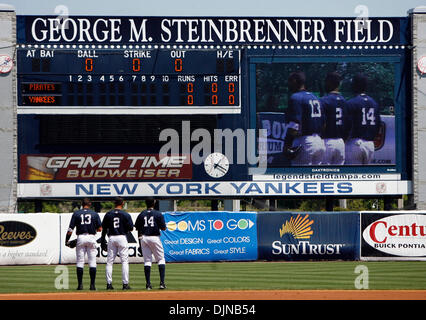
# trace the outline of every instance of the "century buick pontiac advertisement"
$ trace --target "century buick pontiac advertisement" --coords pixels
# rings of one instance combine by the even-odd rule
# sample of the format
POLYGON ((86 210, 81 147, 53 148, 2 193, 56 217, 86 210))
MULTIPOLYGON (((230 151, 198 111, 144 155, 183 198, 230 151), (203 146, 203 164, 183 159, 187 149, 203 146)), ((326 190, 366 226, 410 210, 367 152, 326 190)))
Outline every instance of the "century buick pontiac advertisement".
POLYGON ((361 260, 426 260, 426 214, 417 212, 402 212, 386 214, 380 213, 370 213, 362 212, 361 217, 361 260))

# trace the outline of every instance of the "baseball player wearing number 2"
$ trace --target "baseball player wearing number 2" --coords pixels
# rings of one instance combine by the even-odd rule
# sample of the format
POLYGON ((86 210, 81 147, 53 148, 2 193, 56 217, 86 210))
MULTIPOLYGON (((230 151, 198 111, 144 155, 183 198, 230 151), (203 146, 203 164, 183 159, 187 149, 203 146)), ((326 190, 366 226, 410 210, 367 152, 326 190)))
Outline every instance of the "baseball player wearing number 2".
POLYGON ((89 199, 85 198, 82 202, 82 209, 74 212, 71 219, 65 241, 65 246, 73 247, 69 240, 72 234, 74 228, 76 228, 77 239, 76 244, 76 266, 78 285, 77 290, 82 290, 83 286, 82 282, 85 259, 87 253, 90 277, 90 290, 96 290, 95 286, 96 270, 96 256, 97 252, 95 235, 102 230, 100 217, 96 212, 90 209, 91 203, 89 199))
POLYGON ((160 230, 165 231, 166 227, 164 217, 161 212, 154 209, 155 203, 155 199, 147 199, 146 201, 147 209, 141 212, 136 219, 135 226, 138 231, 138 236, 144 259, 144 270, 146 282, 146 289, 151 291, 152 287, 150 277, 153 254, 157 262, 160 276, 160 289, 166 289, 165 281, 165 265, 164 250, 160 238, 160 230))
POLYGON ((344 141, 346 137, 345 123, 344 123, 346 111, 344 107, 346 101, 343 96, 338 92, 341 80, 341 76, 335 72, 331 72, 327 74, 325 81, 325 87, 327 95, 321 98, 321 103, 323 104, 325 116, 325 128, 323 133, 323 137, 326 149, 323 164, 330 165, 343 165, 345 161, 345 145, 344 141))
POLYGON ((117 197, 114 202, 115 208, 106 213, 102 222, 102 231, 101 244, 102 250, 107 250, 106 276, 107 286, 106 290, 113 290, 112 281, 113 264, 115 259, 119 254, 122 266, 122 276, 123 290, 130 290, 129 281, 128 243, 126 234, 133 230, 133 223, 131 217, 127 212, 123 210, 124 201, 121 197, 117 197), (108 235, 108 244, 106 241, 104 236, 108 235))

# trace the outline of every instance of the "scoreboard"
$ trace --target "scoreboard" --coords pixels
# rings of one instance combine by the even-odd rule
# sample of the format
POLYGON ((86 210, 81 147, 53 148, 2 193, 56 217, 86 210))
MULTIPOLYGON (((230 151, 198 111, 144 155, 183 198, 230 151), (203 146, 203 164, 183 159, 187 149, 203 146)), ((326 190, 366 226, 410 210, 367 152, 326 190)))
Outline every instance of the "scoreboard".
MULTIPOLYGON (((362 21, 350 18, 169 17, 17 16, 16 54, 13 58, 16 66, 18 198, 27 199, 42 198, 65 199, 85 196, 106 198, 118 195, 135 198, 150 196, 164 198, 208 197, 212 198, 326 197, 392 196, 412 193, 410 151, 409 95, 410 53, 408 34, 409 18, 373 18, 362 21), (289 75, 294 72, 305 72, 306 89, 318 98, 304 117, 322 117, 319 101, 328 94, 324 81, 329 72, 338 72, 342 77, 340 92, 346 100, 352 99, 351 81, 358 72, 369 76, 368 94, 379 104, 380 120, 374 143, 374 154, 369 163, 297 163, 284 152, 288 123, 291 95, 288 84, 289 75)), ((364 110, 364 122, 375 122, 369 110, 364 110)), ((339 122, 351 127, 349 118, 339 122)), ((309 143, 302 148, 310 149, 309 143)))
POLYGON ((122 45, 123 48, 105 49, 100 44, 98 49, 80 49, 67 45, 71 48, 50 49, 31 46, 21 46, 17 53, 19 67, 18 82, 19 93, 18 102, 20 113, 89 113, 115 114, 119 113, 136 114, 184 114, 188 112, 200 114, 209 113, 239 113, 241 108, 240 87, 240 50, 218 50, 168 49, 164 47, 144 48, 122 45))

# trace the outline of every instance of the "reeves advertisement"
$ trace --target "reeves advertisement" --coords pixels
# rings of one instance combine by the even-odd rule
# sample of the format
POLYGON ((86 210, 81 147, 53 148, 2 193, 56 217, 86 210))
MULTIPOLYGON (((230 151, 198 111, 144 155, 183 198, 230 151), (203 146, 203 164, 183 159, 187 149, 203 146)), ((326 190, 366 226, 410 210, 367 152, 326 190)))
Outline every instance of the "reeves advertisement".
POLYGON ((242 212, 178 212, 174 213, 165 213, 165 220, 168 228, 162 235, 162 240, 164 247, 166 261, 210 261, 253 260, 257 260, 257 232, 256 213, 242 212))
POLYGON ((308 260, 355 260, 359 259, 359 213, 345 212, 338 213, 258 213, 258 235, 259 259, 272 260, 287 260, 291 261, 308 260))
POLYGON ((161 156, 157 154, 137 154, 115 155, 98 154, 94 155, 21 155, 20 160, 20 181, 100 181, 152 180, 173 179, 192 179, 192 166, 189 155, 179 155, 161 156))
POLYGON ((361 260, 426 260, 426 214, 417 212, 405 213, 398 212, 394 214, 368 213, 361 213, 361 230, 362 234, 361 243, 361 260))
POLYGON ((41 214, 0 214, 0 265, 29 264, 55 264, 59 263, 60 251, 60 244, 58 240, 60 235, 59 225, 60 221, 60 215, 56 214, 45 213, 41 214))

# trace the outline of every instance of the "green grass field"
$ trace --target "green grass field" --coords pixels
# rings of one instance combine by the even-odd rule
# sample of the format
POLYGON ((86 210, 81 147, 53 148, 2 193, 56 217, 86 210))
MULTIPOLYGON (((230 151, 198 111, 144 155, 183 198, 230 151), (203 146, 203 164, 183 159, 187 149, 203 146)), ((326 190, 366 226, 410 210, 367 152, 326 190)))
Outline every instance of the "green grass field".
MULTIPOLYGON (((360 261, 352 262, 335 261, 337 262, 228 262, 206 263, 172 263, 166 265, 166 284, 170 290, 281 290, 292 289, 355 289, 355 280, 360 274, 355 272, 355 268, 360 265, 366 266, 368 271, 368 289, 381 289, 386 290, 397 289, 426 290, 426 262, 364 262, 360 261)), ((63 271, 59 272, 56 266, 0 266, 0 293, 49 292, 57 292, 55 281, 58 276, 64 276, 63 271)), ((133 290, 145 290, 145 282, 142 264, 130 264, 130 283, 133 290)), ((96 284, 99 291, 105 289, 105 265, 99 263, 96 284)), ((69 291, 74 291, 77 285, 74 265, 67 265, 65 269, 69 274, 69 291)), ((121 264, 114 264, 113 283, 116 289, 121 289, 121 264)), ((159 281, 158 270, 155 264, 152 270, 152 282, 156 291, 159 281)), ((84 277, 85 290, 89 288, 89 273, 86 265, 84 277)))

